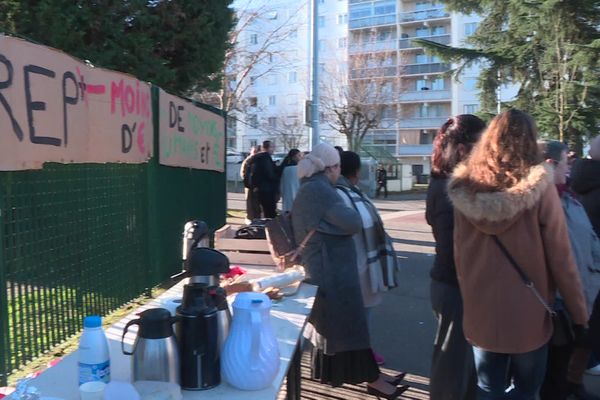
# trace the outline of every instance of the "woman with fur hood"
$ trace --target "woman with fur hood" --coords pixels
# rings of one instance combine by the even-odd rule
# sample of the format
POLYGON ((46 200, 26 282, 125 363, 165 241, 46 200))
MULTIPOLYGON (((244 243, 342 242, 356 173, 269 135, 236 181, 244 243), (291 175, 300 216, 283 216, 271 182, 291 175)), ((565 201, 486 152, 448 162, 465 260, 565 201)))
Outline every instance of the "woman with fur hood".
POLYGON ((583 330, 588 320, 587 308, 578 271, 570 247, 566 223, 560 200, 553 182, 553 175, 542 162, 537 143, 537 130, 531 117, 523 112, 513 109, 496 116, 492 121, 468 159, 457 167, 449 183, 448 193, 455 210, 454 246, 457 275, 464 304, 463 326, 465 337, 473 345, 478 383, 479 399, 535 399, 544 378, 547 355, 547 344, 553 332, 550 305, 554 304, 554 292, 558 289, 573 320, 583 330), (526 279, 534 285, 525 285, 526 279))

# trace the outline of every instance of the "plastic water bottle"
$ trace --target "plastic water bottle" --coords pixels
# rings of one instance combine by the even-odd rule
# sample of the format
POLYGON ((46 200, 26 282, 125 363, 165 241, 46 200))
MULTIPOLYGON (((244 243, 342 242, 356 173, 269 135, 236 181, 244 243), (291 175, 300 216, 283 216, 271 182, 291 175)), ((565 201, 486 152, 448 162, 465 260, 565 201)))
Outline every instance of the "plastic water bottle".
POLYGON ((84 330, 80 339, 79 346, 79 385, 92 381, 101 381, 105 383, 110 383, 110 362, 108 342, 102 327, 102 318, 99 316, 88 316, 84 318, 84 330))

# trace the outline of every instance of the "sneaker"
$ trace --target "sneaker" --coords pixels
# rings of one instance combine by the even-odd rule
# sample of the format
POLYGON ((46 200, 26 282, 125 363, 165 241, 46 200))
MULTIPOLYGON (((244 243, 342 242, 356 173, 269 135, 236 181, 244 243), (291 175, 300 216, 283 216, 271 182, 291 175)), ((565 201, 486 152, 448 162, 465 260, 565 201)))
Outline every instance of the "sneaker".
POLYGON ((377 353, 374 351, 372 351, 373 355, 373 356, 375 360, 378 365, 383 365, 385 362, 385 358, 381 355, 377 353))
POLYGON ((600 364, 599 364, 594 367, 586 370, 585 373, 589 375, 600 376, 600 364))

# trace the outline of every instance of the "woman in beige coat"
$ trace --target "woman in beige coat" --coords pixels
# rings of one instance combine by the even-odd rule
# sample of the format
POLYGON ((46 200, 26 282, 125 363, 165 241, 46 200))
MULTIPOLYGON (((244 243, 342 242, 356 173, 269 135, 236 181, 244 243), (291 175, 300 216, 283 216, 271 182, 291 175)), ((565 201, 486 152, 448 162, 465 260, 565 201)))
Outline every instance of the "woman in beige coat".
POLYGON ((448 192, 455 209, 454 247, 457 273, 464 304, 464 332, 467 339, 473 346, 478 380, 479 399, 534 399, 543 380, 547 354, 546 345, 552 334, 552 319, 544 304, 552 305, 557 287, 575 323, 583 328, 587 322, 587 311, 579 275, 572 256, 562 206, 553 182, 553 176, 541 162, 538 148, 536 127, 530 116, 518 110, 510 110, 494 118, 468 160, 456 169, 449 183, 448 192), (527 285, 499 246, 504 246, 538 291, 540 298, 527 285), (507 394, 507 382, 512 383, 512 390, 507 394), (495 241, 494 234, 499 240, 500 244, 495 241))

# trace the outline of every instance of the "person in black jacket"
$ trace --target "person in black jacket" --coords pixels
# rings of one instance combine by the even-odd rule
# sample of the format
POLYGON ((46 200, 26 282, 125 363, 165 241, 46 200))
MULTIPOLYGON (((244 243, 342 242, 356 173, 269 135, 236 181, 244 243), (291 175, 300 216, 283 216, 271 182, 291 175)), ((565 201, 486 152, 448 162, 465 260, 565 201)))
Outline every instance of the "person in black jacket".
POLYGON ((426 208, 426 220, 432 228, 436 244, 436 254, 433 267, 430 273, 431 279, 431 299, 433 311, 438 322, 438 330, 435 338, 430 378, 430 396, 431 400, 460 399, 476 399, 477 385, 472 349, 465 339, 462 327, 463 306, 455 269, 453 236, 454 222, 454 210, 447 194, 447 183, 455 167, 467 156, 485 128, 485 123, 474 115, 459 115, 449 119, 441 128, 435 138, 433 145, 431 181, 428 188, 426 208))
POLYGON ((580 201, 585 209, 597 235, 600 237, 600 136, 598 136, 591 141, 590 153, 591 159, 583 159, 575 162, 571 171, 570 178, 571 186, 574 192, 578 194, 580 201))
POLYGON ((276 170, 276 166, 271 157, 274 151, 274 147, 271 141, 264 141, 262 144, 262 152, 256 154, 253 158, 251 176, 251 184, 253 192, 258 197, 264 218, 276 218, 276 209, 279 181, 276 170))

